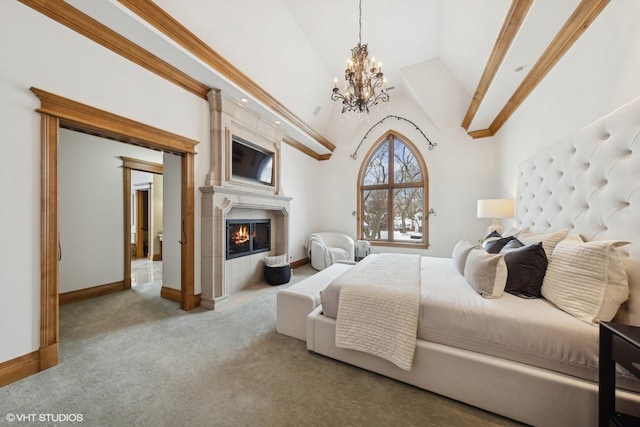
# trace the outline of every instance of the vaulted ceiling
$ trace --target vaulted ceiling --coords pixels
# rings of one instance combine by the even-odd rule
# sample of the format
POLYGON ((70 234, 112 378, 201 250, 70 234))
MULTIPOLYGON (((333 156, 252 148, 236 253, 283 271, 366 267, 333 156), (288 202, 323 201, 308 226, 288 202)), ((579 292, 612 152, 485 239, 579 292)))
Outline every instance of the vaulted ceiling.
MULTIPOLYGON (((247 107, 255 110, 268 120, 279 121, 285 133, 304 148, 321 157, 331 155, 334 143, 324 138, 338 118, 341 106, 329 99, 334 77, 342 78, 347 58, 358 41, 358 0, 158 0, 152 2, 125 0, 55 0, 47 3, 62 3, 77 9, 209 88, 219 88, 232 98, 248 97, 247 107), (154 10, 164 12, 169 18, 160 17, 154 10)), ((475 137, 494 135, 513 111, 597 16, 610 0, 362 0, 362 42, 368 44, 371 53, 382 63, 391 97, 409 96, 438 127, 463 126, 475 137)), ((20 0, 33 8, 40 0, 20 0)))

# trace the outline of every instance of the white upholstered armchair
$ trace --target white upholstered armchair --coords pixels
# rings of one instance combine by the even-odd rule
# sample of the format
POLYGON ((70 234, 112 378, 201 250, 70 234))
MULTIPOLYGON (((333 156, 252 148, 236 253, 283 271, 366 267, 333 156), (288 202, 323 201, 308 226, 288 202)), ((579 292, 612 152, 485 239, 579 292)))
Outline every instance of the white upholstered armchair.
POLYGON ((349 236, 341 233, 331 232, 320 232, 311 234, 305 245, 308 251, 309 259, 310 257, 312 267, 316 270, 322 270, 334 263, 341 260, 354 261, 354 240, 349 236))

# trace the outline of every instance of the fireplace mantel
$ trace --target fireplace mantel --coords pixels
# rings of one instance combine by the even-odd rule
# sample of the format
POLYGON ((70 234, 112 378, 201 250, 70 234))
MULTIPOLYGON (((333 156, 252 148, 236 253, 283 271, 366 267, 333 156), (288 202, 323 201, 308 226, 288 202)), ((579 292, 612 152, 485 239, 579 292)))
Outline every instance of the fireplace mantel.
POLYGON ((209 186, 205 187, 200 187, 200 191, 204 194, 212 193, 216 196, 227 200, 220 202, 220 208, 224 209, 228 212, 233 207, 255 208, 259 209, 276 210, 287 208, 292 198, 281 195, 255 192, 247 190, 230 187, 216 186, 209 186))
POLYGON ((227 297, 232 291, 227 273, 231 260, 226 260, 226 221, 233 209, 246 209, 254 211, 267 211, 273 213, 272 224, 273 233, 271 251, 256 255, 263 257, 269 255, 276 255, 288 253, 289 216, 291 197, 286 196, 253 192, 235 188, 216 186, 200 187, 202 195, 202 278, 201 307, 214 309, 216 302, 227 297))

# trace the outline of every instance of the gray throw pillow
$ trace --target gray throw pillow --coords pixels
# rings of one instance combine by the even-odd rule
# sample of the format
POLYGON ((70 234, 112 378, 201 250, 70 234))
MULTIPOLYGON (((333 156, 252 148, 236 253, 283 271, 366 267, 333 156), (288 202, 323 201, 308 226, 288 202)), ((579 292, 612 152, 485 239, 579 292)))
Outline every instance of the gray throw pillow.
POLYGON ((464 269, 464 276, 468 283, 481 295, 486 298, 498 298, 502 296, 506 284, 507 276, 507 268, 503 254, 491 254, 481 249, 475 249, 470 251, 467 257, 464 269))
POLYGON ((465 265, 467 257, 470 251, 476 247, 467 240, 463 239, 456 244, 453 250, 452 255, 453 262, 460 274, 464 274, 465 265))

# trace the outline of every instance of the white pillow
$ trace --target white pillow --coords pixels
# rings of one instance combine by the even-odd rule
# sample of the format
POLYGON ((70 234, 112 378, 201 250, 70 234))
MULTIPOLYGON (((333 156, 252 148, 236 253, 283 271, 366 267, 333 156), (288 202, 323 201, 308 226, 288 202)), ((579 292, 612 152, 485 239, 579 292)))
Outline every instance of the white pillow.
POLYGON ((541 290, 542 296, 564 311, 585 322, 596 325, 599 321, 610 321, 615 316, 621 304, 627 300, 629 295, 628 282, 624 266, 623 256, 624 252, 618 248, 628 242, 606 240, 585 242, 577 235, 570 235, 556 245, 546 272, 541 290))
POLYGON ((498 298, 502 296, 506 283, 508 273, 506 264, 504 260, 504 254, 491 254, 481 249, 474 249, 469 252, 464 269, 464 276, 468 283, 481 295, 486 298, 498 298))
POLYGON ((516 237, 522 230, 522 229, 513 225, 508 227, 507 228, 502 234, 503 237, 512 237, 510 236, 516 237))
POLYGON ((266 266, 271 267, 284 266, 288 264, 287 254, 286 253, 281 255, 275 256, 267 256, 264 258, 266 266))
POLYGON ((542 246, 549 261, 552 257, 553 251, 556 245, 568 235, 568 229, 562 229, 552 233, 540 234, 542 233, 533 233, 529 228, 525 228, 515 235, 520 241, 526 245, 542 242, 542 246))
POLYGON ((461 239, 455 246, 453 250, 452 255, 453 262, 460 274, 464 274, 465 265, 467 257, 469 253, 475 246, 465 239, 461 239))

